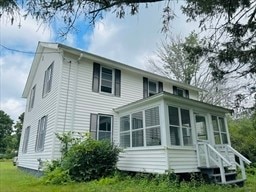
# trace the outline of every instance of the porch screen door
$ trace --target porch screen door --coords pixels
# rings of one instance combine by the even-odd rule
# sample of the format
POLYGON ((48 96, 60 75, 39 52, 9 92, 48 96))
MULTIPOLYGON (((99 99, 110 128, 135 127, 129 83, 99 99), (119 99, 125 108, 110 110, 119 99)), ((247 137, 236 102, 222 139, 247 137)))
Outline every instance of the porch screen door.
POLYGON ((205 116, 196 114, 195 117, 196 128, 197 134, 197 140, 202 141, 208 141, 207 127, 206 120, 205 116))

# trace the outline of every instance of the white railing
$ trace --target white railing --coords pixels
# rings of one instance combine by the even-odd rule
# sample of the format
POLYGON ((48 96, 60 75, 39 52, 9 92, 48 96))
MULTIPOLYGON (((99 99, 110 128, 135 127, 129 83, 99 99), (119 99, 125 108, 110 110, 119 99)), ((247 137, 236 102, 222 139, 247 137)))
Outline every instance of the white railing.
POLYGON ((252 162, 249 160, 232 147, 229 145, 225 144, 223 145, 216 145, 215 147, 219 152, 223 154, 225 158, 229 160, 235 167, 239 167, 241 171, 242 177, 242 179, 246 179, 246 175, 244 163, 245 163, 249 165, 252 162), (237 163, 236 158, 240 160, 237 163))
POLYGON ((203 141, 197 143, 197 148, 198 166, 201 167, 205 167, 210 168, 215 166, 219 167, 221 176, 221 179, 222 183, 226 183, 225 172, 224 166, 231 166, 231 163, 219 152, 212 146, 208 143, 203 141))

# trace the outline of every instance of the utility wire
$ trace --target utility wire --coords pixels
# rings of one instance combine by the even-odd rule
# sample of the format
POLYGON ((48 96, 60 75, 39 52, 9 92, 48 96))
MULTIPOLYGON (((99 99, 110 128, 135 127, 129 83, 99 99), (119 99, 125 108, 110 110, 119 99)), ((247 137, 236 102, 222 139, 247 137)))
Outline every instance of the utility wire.
POLYGON ((45 52, 39 52, 27 51, 23 51, 16 49, 10 48, 0 43, 0 46, 5 49, 9 51, 21 53, 28 54, 34 54, 32 55, 36 54, 40 54, 43 53, 47 54, 56 53, 60 53, 60 51, 45 52))

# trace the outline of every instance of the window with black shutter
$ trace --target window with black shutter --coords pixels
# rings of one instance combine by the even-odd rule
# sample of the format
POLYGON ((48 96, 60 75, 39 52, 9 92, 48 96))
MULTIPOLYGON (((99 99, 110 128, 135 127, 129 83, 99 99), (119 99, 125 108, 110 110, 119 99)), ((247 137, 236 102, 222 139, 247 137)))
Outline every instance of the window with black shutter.
POLYGON ((185 89, 175 86, 173 86, 173 94, 176 95, 187 98, 189 98, 189 91, 185 89))
POLYGON ((160 82, 152 80, 151 80, 145 77, 143 77, 143 98, 148 98, 146 97, 152 96, 158 93, 163 92, 163 83, 159 81, 160 82))

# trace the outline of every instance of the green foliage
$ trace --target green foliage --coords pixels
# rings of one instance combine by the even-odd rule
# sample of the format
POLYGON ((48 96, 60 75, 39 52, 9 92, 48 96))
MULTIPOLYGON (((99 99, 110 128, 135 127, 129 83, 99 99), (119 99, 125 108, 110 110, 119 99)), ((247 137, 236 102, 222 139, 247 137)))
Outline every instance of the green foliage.
POLYGON ((57 138, 61 141, 62 145, 62 159, 48 163, 46 167, 45 174, 43 181, 46 183, 64 183, 72 181, 88 181, 92 180, 97 179, 111 175, 115 172, 117 160, 118 160, 119 149, 107 140, 100 141, 94 140, 90 137, 86 137, 74 138, 71 132, 60 135, 57 133, 57 138))
POLYGON ((246 157, 254 163, 256 163, 256 139, 255 141, 256 135, 256 127, 254 123, 255 119, 255 114, 251 117, 244 117, 240 119, 229 119, 229 127, 231 138, 230 136, 231 140, 232 146, 240 152, 246 157))
POLYGON ((79 143, 74 145, 70 148, 62 162, 62 167, 64 170, 68 170, 71 178, 76 181, 87 181, 102 178, 100 177, 105 177, 114 173, 116 164, 118 159, 119 149, 112 144, 108 141, 99 141, 89 138, 79 143))
POLYGON ((4 111, 0 110, 0 153, 6 153, 8 145, 11 139, 10 138, 12 131, 13 120, 11 119, 9 115, 7 115, 4 111))

